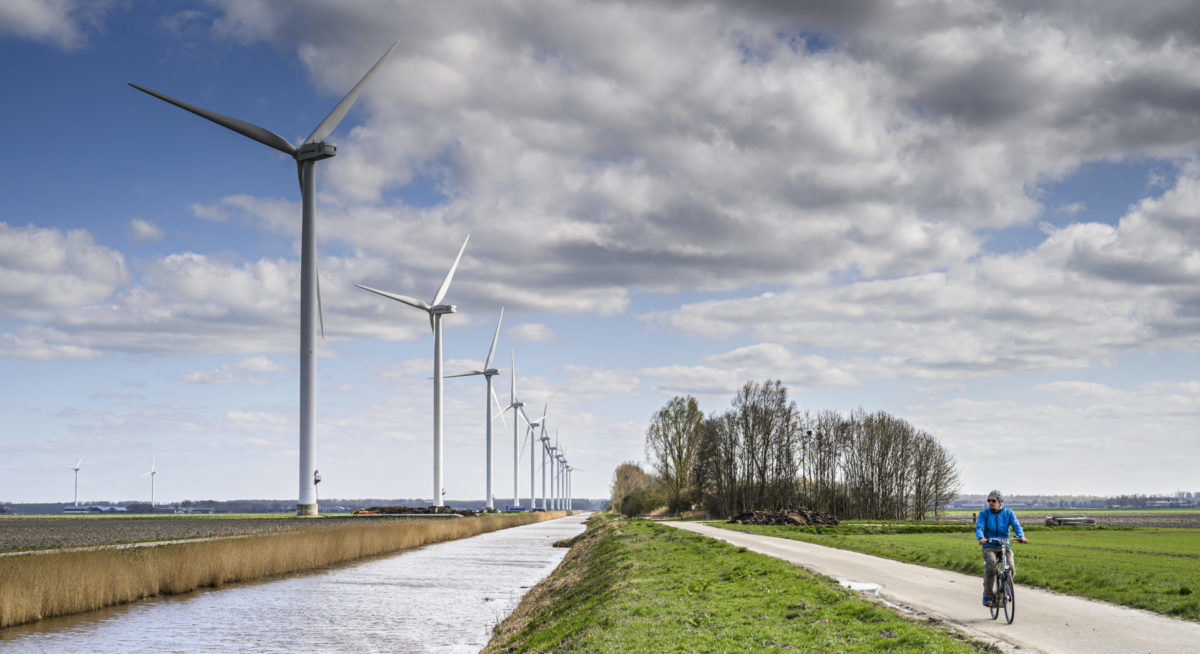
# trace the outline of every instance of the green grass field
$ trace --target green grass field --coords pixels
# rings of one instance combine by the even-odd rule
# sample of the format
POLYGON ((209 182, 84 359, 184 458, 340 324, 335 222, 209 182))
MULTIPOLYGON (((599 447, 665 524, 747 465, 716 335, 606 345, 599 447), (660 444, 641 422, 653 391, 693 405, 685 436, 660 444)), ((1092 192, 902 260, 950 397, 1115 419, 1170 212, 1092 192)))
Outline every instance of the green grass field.
MULTIPOLYGON (((1087 528, 1050 528, 1030 526, 1025 529, 1029 545, 1014 544, 1017 561, 1017 582, 1042 587, 1068 594, 1093 598, 1200 622, 1200 529, 1107 527, 1087 528)), ((974 539, 973 524, 886 523, 848 523, 838 527, 747 526, 713 522, 714 526, 806 541, 981 576, 984 569, 979 545, 974 539)))
POLYGON ((528 594, 516 612, 500 625, 485 652, 758 652, 781 651, 830 652, 971 652, 980 651, 950 632, 908 620, 802 568, 711 539, 646 521, 609 518, 596 518, 556 572, 528 594))

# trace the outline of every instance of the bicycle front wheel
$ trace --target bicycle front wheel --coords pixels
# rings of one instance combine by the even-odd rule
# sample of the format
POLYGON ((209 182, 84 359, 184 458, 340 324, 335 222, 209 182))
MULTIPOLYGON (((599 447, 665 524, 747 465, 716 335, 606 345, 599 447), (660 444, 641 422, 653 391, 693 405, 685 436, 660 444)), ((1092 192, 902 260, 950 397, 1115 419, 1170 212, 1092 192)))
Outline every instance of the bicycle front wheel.
POLYGON ((1013 582, 1011 576, 1006 576, 1003 585, 1003 594, 1005 599, 1004 606, 1005 617, 1008 624, 1011 624, 1015 618, 1015 599, 1013 582))

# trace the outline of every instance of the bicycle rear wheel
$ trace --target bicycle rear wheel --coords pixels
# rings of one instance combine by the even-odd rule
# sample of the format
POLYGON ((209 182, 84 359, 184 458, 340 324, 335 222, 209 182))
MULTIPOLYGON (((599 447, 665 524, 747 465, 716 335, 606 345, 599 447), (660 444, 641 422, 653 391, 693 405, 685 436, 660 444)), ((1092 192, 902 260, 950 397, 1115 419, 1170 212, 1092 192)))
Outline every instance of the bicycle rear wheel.
POLYGON ((1000 603, 1002 595, 1002 585, 1000 579, 1000 575, 997 575, 994 584, 994 591, 992 594, 992 602, 989 608, 992 620, 997 619, 1000 611, 1000 603))
POLYGON ((1015 618, 1015 600, 1013 583, 1011 575, 1005 575, 1003 586, 1004 606, 1004 612, 1007 623, 1011 624, 1015 618))

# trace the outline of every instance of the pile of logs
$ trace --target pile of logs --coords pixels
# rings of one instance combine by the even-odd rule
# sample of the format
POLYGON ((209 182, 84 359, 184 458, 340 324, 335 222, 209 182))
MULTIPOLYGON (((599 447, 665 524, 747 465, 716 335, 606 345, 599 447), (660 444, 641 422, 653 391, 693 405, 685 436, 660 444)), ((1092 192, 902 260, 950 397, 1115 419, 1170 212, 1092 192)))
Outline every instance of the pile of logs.
POLYGON ((734 524, 761 525, 793 525, 797 526, 820 525, 839 525, 839 520, 832 514, 814 511, 804 508, 779 511, 766 511, 758 510, 739 514, 730 518, 728 522, 734 524))

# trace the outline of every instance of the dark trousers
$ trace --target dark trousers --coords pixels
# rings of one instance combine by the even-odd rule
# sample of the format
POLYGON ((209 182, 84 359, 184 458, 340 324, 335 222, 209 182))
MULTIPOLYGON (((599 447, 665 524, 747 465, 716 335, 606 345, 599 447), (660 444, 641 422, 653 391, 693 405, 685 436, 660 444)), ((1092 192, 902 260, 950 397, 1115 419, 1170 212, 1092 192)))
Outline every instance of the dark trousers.
MULTIPOLYGON (((984 595, 988 596, 992 594, 993 587, 998 568, 1000 548, 989 548, 983 550, 983 556, 985 564, 984 591, 984 595)), ((1015 579, 1015 560, 1011 549, 1004 548, 1010 568, 1015 579)))

